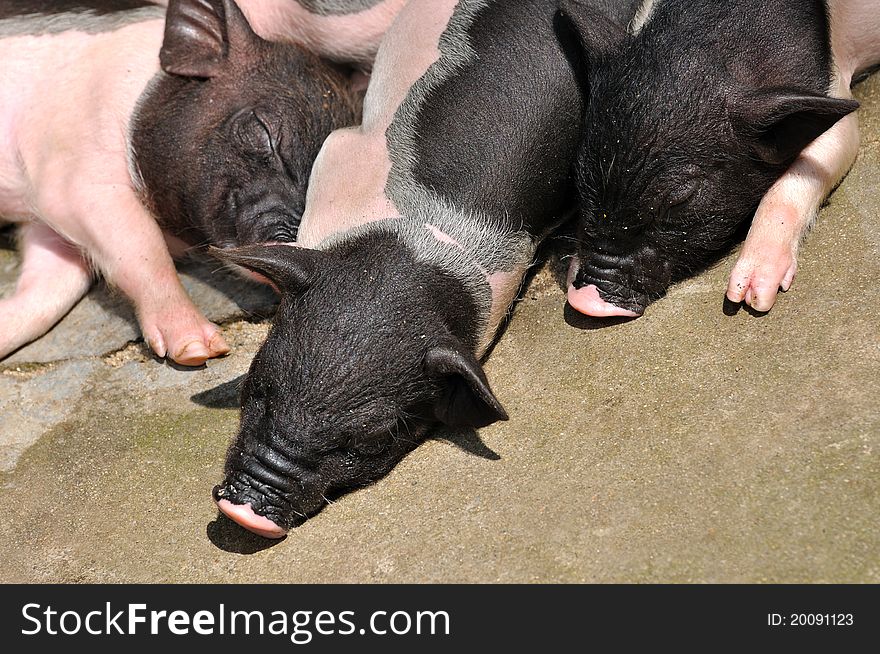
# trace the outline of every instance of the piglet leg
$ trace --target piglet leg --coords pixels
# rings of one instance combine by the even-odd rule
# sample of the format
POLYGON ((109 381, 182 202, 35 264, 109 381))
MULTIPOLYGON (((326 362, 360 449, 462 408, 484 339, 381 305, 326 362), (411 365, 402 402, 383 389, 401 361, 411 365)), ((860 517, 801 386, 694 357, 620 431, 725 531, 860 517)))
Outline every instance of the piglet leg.
MULTIPOLYGON (((726 296, 733 302, 744 302, 758 311, 767 312, 773 307, 779 290, 788 291, 796 274, 798 249, 803 238, 814 222, 822 203, 846 174, 856 157, 859 142, 858 121, 856 114, 849 114, 807 147, 795 162, 762 199, 741 252, 730 277, 726 296)), ((851 97, 848 90, 838 97, 851 97)))
POLYGON ((113 185, 89 189, 90 201, 84 198, 72 204, 85 213, 66 222, 74 232, 68 236, 87 252, 109 283, 118 288, 133 301, 144 338, 157 355, 187 366, 201 365, 208 359, 226 354, 229 350, 217 326, 207 320, 193 304, 181 284, 160 228, 130 188, 113 185))
POLYGON ((20 274, 15 291, 11 296, 0 300, 0 359, 48 332, 76 303, 87 292, 92 280, 90 268, 78 249, 65 240, 45 224, 33 222, 22 225, 19 231, 20 250, 22 261, 20 274))

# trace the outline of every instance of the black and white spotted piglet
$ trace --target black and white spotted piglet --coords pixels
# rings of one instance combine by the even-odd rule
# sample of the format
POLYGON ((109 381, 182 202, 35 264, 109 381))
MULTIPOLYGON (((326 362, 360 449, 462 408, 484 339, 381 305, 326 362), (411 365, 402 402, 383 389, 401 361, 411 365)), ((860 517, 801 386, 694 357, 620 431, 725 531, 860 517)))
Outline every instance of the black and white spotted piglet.
POLYGON ((556 35, 556 0, 414 0, 404 9, 380 48, 360 127, 337 131, 328 139, 314 166, 299 243, 302 247, 248 247, 223 255, 274 280, 284 294, 272 331, 256 357, 243 386, 240 433, 229 451, 224 482, 213 493, 222 512, 245 527, 267 537, 282 537, 291 525, 318 511, 331 493, 372 482, 385 474, 434 427, 478 428, 507 418, 479 363, 510 307, 541 238, 556 225, 571 207, 570 168, 580 133, 581 102, 574 69, 556 35))

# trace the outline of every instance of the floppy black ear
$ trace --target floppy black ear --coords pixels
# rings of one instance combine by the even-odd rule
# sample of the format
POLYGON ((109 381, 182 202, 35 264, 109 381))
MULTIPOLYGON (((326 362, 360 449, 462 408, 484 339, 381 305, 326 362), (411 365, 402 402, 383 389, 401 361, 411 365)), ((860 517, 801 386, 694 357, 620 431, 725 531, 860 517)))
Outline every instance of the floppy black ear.
POLYGON ((321 251, 287 245, 249 245, 236 248, 209 248, 209 253, 220 260, 235 264, 267 277, 283 293, 299 291, 309 286, 321 261, 326 255, 321 251))
POLYGON ((576 27, 568 15, 560 10, 554 15, 554 31, 564 54, 574 73, 582 96, 586 98, 589 94, 589 62, 576 27))
POLYGON ((170 0, 167 11, 163 44, 160 53, 160 65, 165 72, 186 77, 209 78, 216 76, 228 60, 230 53, 259 38, 253 32, 247 20, 233 0, 170 0))
POLYGON ((424 368, 428 375, 442 387, 434 408, 436 419, 453 428, 481 428, 500 420, 508 420, 508 415, 491 390, 482 367, 472 354, 455 342, 445 345, 437 346, 428 351, 424 359, 424 368))
POLYGON ((588 73, 590 68, 615 44, 628 36, 625 29, 596 9, 577 0, 559 0, 559 8, 554 16, 554 31, 564 53, 575 72, 582 94, 586 97, 589 93, 588 73))
POLYGON ((858 108, 860 104, 853 100, 835 98, 819 95, 780 89, 772 89, 748 93, 736 99, 730 109, 730 114, 739 133, 751 141, 758 156, 769 164, 791 165, 803 149, 842 118, 858 108))

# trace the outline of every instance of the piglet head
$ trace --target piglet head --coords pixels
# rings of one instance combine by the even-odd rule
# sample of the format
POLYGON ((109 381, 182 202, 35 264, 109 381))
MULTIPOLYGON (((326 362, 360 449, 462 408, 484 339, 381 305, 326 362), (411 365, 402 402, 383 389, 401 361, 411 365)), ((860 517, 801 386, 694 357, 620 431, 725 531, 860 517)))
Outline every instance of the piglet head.
POLYGON ((247 529, 268 537, 282 537, 290 527, 318 511, 331 495, 372 482, 383 476, 436 427, 478 428, 507 418, 474 354, 474 344, 466 323, 473 312, 464 289, 437 270, 416 261, 392 234, 377 234, 319 251, 281 245, 251 246, 215 252, 221 258, 270 278, 283 294, 270 334, 254 359, 242 387, 240 432, 228 452, 224 482, 215 488, 213 496, 224 513, 247 529))
POLYGON ((357 122, 360 101, 343 70, 292 44, 265 41, 256 35, 233 0, 170 0, 160 58, 162 71, 141 100, 133 128, 133 152, 147 195, 163 226, 192 242, 207 242, 226 246, 271 241, 294 241, 301 218, 311 165, 327 135, 334 129, 357 122))
POLYGON ((638 316, 675 282, 706 268, 724 253, 753 215, 763 195, 811 142, 859 105, 855 102, 797 88, 745 84, 724 67, 712 42, 683 55, 681 41, 670 40, 665 26, 649 24, 638 34, 609 42, 599 23, 589 20, 574 0, 567 0, 565 17, 572 31, 579 35, 582 91, 587 95, 583 137, 576 164, 580 211, 577 255, 570 269, 569 303, 585 314, 597 316, 638 316))

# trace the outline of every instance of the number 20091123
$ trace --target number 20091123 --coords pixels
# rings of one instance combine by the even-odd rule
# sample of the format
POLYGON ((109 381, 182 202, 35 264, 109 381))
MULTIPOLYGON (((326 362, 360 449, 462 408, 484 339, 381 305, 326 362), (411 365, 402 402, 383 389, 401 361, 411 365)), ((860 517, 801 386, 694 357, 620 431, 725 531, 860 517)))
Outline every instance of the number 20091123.
POLYGON ((772 613, 768 615, 768 625, 773 626, 849 626, 853 625, 853 614, 845 613, 815 613, 793 613, 786 616, 776 613, 772 613))

